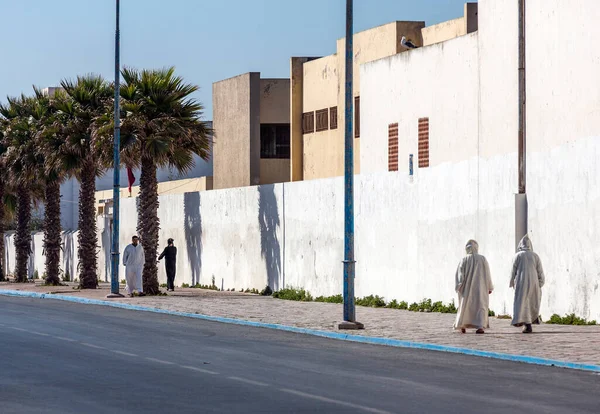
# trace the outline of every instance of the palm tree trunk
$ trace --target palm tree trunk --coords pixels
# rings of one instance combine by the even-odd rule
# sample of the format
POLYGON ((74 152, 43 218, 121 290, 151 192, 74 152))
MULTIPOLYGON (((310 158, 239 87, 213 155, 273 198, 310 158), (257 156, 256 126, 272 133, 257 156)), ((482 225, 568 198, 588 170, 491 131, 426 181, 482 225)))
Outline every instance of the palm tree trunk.
POLYGON ((15 237, 16 263, 15 274, 16 282, 25 284, 28 280, 28 262, 31 251, 31 232, 30 228, 31 214, 31 194, 29 188, 21 185, 17 190, 17 227, 15 237))
POLYGON ((80 279, 79 286, 83 289, 96 289, 98 285, 97 272, 97 251, 98 253, 95 201, 95 190, 96 168, 93 160, 88 160, 81 173, 81 181, 79 207, 79 217, 78 252, 80 271, 80 279))
POLYGON ((44 232, 44 247, 46 258, 46 284, 50 285, 57 286, 61 283, 59 274, 60 270, 61 233, 62 231, 61 220, 60 193, 60 184, 56 181, 47 182, 45 191, 46 201, 44 232))
POLYGON ((158 197, 158 184, 156 176, 156 166, 153 160, 148 157, 143 157, 141 165, 140 190, 140 194, 139 198, 140 202, 138 213, 138 230, 144 250, 145 256, 145 263, 143 273, 143 279, 144 291, 146 294, 153 295, 160 293, 158 280, 157 255, 160 225, 157 212, 159 204, 158 197))
POLYGON ((5 258, 5 245, 4 240, 5 226, 4 222, 5 214, 4 195, 5 191, 5 184, 4 180, 0 180, 0 281, 6 281, 5 258))

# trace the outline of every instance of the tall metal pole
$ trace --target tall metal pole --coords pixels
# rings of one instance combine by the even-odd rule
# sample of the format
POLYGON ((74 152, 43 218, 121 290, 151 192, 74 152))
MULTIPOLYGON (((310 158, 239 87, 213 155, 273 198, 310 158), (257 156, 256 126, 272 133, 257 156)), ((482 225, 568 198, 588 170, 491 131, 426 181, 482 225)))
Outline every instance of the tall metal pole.
POLYGON ((525 38, 526 34, 525 17, 525 0, 519 0, 518 4, 519 8, 519 34, 518 51, 519 55, 518 59, 519 71, 519 103, 518 118, 519 126, 518 139, 519 161, 519 194, 526 194, 526 67, 526 42, 525 38))
POLYGON ((116 21, 115 44, 115 77, 114 86, 115 90, 114 101, 114 164, 113 209, 112 243, 111 282, 111 294, 107 297, 123 297, 119 292, 119 267, 120 257, 119 236, 120 190, 120 107, 119 103, 120 99, 120 0, 116 0, 116 21))
POLYGON ((518 0, 518 107, 518 192, 515 196, 515 248, 517 247, 521 238, 528 233, 528 205, 526 180, 527 176, 526 161, 527 156, 526 147, 526 50, 526 0, 518 0))
POLYGON ((345 163, 344 174, 345 178, 344 205, 345 210, 344 223, 344 263, 343 277, 344 321, 339 324, 339 329, 363 329, 364 325, 355 321, 355 302, 354 287, 355 269, 354 246, 354 186, 353 123, 353 0, 346 0, 346 18, 345 59, 345 163))

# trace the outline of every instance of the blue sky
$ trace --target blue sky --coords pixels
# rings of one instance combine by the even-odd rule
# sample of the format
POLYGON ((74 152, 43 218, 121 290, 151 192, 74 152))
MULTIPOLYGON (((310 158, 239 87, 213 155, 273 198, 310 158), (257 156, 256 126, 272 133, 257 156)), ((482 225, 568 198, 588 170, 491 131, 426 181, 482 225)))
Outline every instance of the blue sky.
MULTIPOLYGON (((265 77, 289 77, 289 56, 325 56, 335 52, 335 40, 344 36, 345 0, 121 0, 122 50, 122 64, 139 68, 154 68, 174 65, 187 80, 200 86, 197 96, 206 107, 206 120, 212 117, 211 91, 213 82, 250 71, 259 71, 265 77)), ((33 84, 43 87, 57 85, 61 79, 93 72, 114 79, 114 0, 0 0, 0 26, 4 40, 0 45, 0 100, 4 102, 6 96, 30 92, 33 84)), ((464 0, 355 0, 355 32, 396 20, 423 20, 429 25, 462 16, 464 0)))

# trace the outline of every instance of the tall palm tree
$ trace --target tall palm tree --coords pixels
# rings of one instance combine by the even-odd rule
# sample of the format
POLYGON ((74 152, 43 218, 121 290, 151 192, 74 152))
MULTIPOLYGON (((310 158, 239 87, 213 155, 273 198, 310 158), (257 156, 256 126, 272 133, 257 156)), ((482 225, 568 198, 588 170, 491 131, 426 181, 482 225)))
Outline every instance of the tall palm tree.
POLYGON ((194 167, 193 155, 196 154, 207 160, 210 155, 210 139, 212 131, 207 122, 201 120, 203 108, 191 95, 198 90, 198 86, 186 83, 182 77, 174 75, 176 70, 172 67, 160 70, 138 70, 127 68, 121 72, 125 83, 121 89, 121 94, 125 114, 122 128, 129 141, 124 143, 125 159, 134 160, 141 170, 138 216, 138 230, 144 250, 146 259, 143 274, 144 292, 151 295, 159 293, 157 259, 159 224, 158 211, 158 184, 156 174, 158 167, 170 166, 184 173, 194 167))
POLYGON ((62 99, 58 98, 55 104, 61 116, 61 121, 57 133, 66 138, 66 149, 63 159, 65 168, 74 172, 81 185, 79 197, 79 232, 78 239, 79 245, 78 252, 80 267, 80 287, 86 289, 94 289, 98 287, 97 270, 97 257, 98 249, 95 204, 95 180, 104 170, 104 166, 100 164, 101 143, 98 137, 98 119, 104 116, 112 104, 113 98, 113 86, 100 76, 96 75, 79 76, 76 80, 65 80, 60 83, 67 95, 62 99))
POLYGON ((60 273, 60 257, 62 242, 61 205, 60 185, 66 178, 69 172, 65 163, 64 155, 66 143, 64 138, 61 134, 61 127, 64 115, 59 112, 57 106, 53 105, 55 101, 61 102, 67 97, 59 92, 54 100, 40 90, 34 87, 35 97, 37 104, 35 118, 37 122, 36 147, 36 153, 38 157, 40 174, 43 178, 45 207, 44 226, 44 244, 46 276, 45 280, 46 284, 57 286, 61 284, 60 273))
POLYGON ((8 148, 5 160, 6 170, 10 175, 10 180, 16 185, 17 205, 17 227, 15 237, 16 262, 15 271, 15 278, 17 282, 23 283, 28 281, 28 260, 31 253, 31 236, 30 227, 32 204, 32 186, 39 178, 37 169, 38 161, 35 149, 36 122, 33 116, 35 105, 35 99, 22 95, 17 98, 8 98, 8 105, 0 105, 0 113, 4 118, 4 138, 5 144, 8 148))

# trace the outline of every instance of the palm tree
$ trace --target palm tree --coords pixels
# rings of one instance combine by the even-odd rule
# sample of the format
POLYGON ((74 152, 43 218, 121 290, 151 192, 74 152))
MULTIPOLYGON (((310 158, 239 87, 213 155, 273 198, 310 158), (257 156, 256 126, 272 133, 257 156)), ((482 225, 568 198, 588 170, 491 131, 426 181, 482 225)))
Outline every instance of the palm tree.
POLYGON ((64 137, 60 134, 62 122, 64 117, 53 102, 63 102, 66 97, 58 91, 55 101, 38 89, 34 88, 37 109, 35 118, 38 122, 36 140, 36 152, 40 163, 39 167, 40 175, 44 177, 45 206, 44 227, 44 244, 46 276, 45 280, 46 284, 56 286, 61 284, 60 273, 60 255, 62 247, 61 203, 60 186, 67 176, 68 172, 64 156, 66 143, 64 137))
POLYGON ((121 89, 121 94, 125 114, 122 128, 126 137, 131 137, 123 141, 125 159, 134 160, 141 169, 138 217, 138 232, 144 249, 146 260, 143 273, 144 292, 151 295, 160 293, 157 274, 157 260, 159 221, 157 212, 159 204, 158 197, 158 184, 156 174, 158 167, 170 166, 184 173, 194 167, 193 155, 196 154, 207 160, 210 155, 210 138, 212 131, 207 122, 201 120, 203 106, 191 96, 199 87, 184 82, 183 78, 175 75, 175 69, 173 67, 160 70, 138 70, 127 68, 121 72, 125 83, 121 89))
POLYGON ((37 169, 38 162, 35 149, 36 122, 33 116, 35 104, 35 99, 22 95, 17 98, 8 98, 8 105, 0 105, 0 113, 4 118, 4 143, 8 148, 5 158, 6 170, 10 175, 10 179, 16 187, 17 203, 17 227, 15 237, 16 263, 15 270, 15 278, 17 282, 27 282, 28 276, 28 260, 31 253, 31 236, 30 227, 32 204, 32 187, 38 178, 37 169))
POLYGON ((78 255, 80 263, 80 287, 86 289, 94 289, 98 287, 97 270, 97 257, 98 249, 95 204, 95 179, 101 175, 105 167, 100 163, 101 143, 98 136, 98 119, 104 116, 112 104, 113 96, 113 87, 100 76, 95 75, 79 76, 75 81, 67 80, 62 81, 61 85, 65 91, 66 95, 63 99, 57 99, 56 106, 62 118, 57 133, 66 138, 66 148, 63 159, 64 167, 73 172, 81 184, 79 199, 79 216, 78 255))

